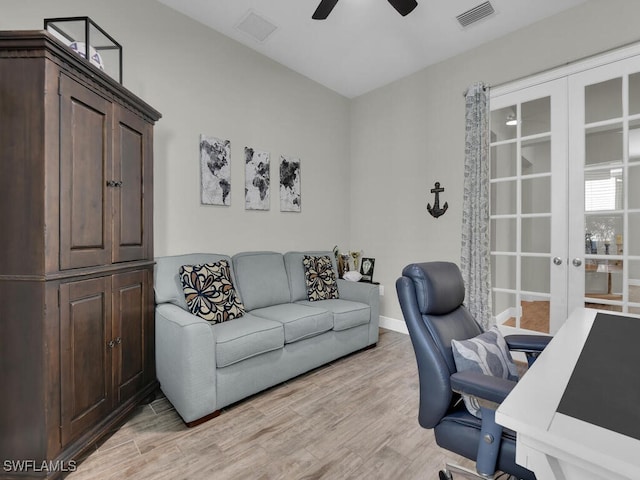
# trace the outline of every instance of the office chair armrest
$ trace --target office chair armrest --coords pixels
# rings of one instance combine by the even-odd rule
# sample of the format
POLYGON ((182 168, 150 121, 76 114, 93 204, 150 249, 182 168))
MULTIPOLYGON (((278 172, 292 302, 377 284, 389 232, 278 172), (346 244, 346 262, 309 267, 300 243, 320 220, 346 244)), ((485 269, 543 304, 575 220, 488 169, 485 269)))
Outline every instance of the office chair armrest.
POLYGON ((480 400, 485 400, 499 405, 506 397, 518 382, 514 381, 470 371, 455 372, 450 378, 452 389, 459 393, 475 396, 480 400))
POLYGON ((504 338, 510 351, 531 352, 541 352, 546 347, 553 337, 546 335, 536 335, 517 334, 513 335, 506 335, 504 338))

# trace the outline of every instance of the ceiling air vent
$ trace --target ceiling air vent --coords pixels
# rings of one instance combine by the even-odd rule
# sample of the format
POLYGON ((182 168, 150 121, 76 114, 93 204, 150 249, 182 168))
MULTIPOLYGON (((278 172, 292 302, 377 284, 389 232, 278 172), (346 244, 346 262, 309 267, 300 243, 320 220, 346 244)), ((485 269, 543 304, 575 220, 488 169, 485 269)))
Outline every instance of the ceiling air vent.
POLYGON ((493 7, 489 1, 487 1, 461 14, 456 17, 458 21, 462 27, 467 27, 474 23, 491 15, 495 13, 495 11, 493 7))
POLYGON ((250 9, 234 28, 250 36, 255 40, 261 43, 263 43, 278 27, 263 17, 250 9))

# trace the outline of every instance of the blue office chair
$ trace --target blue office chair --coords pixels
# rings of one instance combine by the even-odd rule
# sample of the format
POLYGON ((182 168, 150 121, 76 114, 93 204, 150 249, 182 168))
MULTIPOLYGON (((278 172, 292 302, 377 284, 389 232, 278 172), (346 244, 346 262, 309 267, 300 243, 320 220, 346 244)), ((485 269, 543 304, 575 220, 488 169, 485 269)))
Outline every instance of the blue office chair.
MULTIPOLYGON (((514 432, 495 424, 495 410, 514 386, 515 381, 469 372, 457 372, 451 345, 452 339, 465 340, 480 335, 484 331, 463 305, 465 290, 461 273, 455 264, 447 262, 431 262, 407 265, 396 283, 398 297, 417 359, 420 386, 419 423, 423 428, 433 429, 436 441, 439 446, 476 462, 477 473, 465 468, 448 464, 439 473, 441 480, 452 480, 454 472, 468 478, 492 478, 496 470, 524 480, 535 480, 535 474, 515 463, 516 436, 514 432), (461 400, 462 393, 475 396, 481 406, 482 420, 470 414, 461 400)), ((504 337, 510 350, 526 352, 530 365, 549 342, 550 337, 539 335, 512 335, 504 337)))

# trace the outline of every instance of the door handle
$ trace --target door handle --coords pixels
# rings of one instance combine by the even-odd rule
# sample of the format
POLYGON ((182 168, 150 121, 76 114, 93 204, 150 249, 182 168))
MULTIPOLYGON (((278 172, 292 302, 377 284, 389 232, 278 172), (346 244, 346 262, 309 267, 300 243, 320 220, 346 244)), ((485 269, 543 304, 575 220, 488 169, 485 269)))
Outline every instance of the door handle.
POLYGON ((557 256, 553 258, 553 263, 558 266, 562 264, 563 262, 562 258, 561 258, 557 256))
POLYGON ((582 265, 582 261, 581 259, 576 257, 572 260, 572 264, 576 267, 580 267, 582 265))

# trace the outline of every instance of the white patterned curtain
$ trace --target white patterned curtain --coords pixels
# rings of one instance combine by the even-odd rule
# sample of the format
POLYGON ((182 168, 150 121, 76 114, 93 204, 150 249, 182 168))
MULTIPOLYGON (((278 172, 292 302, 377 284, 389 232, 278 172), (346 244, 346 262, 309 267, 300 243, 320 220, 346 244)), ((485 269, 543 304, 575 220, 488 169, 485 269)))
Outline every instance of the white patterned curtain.
POLYGON ((490 191, 489 172, 489 88, 482 83, 475 83, 469 87, 465 94, 466 114, 465 161, 464 172, 464 189, 462 231, 461 270, 464 279, 466 291, 465 303, 467 308, 477 321, 486 329, 493 324, 491 306, 491 281, 489 210, 490 191))

